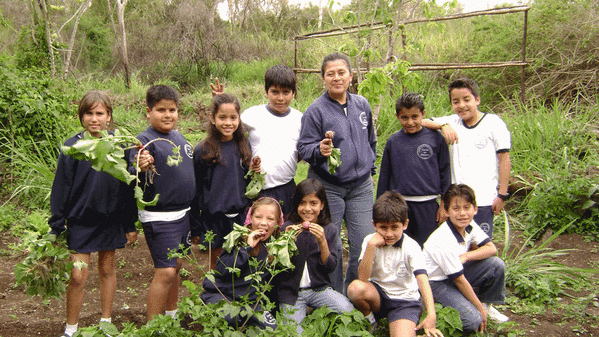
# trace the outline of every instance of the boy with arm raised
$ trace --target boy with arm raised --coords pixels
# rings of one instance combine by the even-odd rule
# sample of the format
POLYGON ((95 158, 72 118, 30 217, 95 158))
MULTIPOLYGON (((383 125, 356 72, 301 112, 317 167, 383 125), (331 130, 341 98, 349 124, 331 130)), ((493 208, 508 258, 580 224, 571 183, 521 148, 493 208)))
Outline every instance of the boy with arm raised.
POLYGON ((466 184, 473 188, 476 193, 479 206, 478 211, 474 219, 487 235, 492 239, 493 227, 493 216, 501 211, 509 197, 508 188, 511 165, 509 153, 511 146, 510 133, 505 123, 498 115, 479 112, 478 107, 481 101, 478 86, 475 81, 468 78, 461 78, 449 83, 449 94, 454 115, 432 118, 428 120, 423 120, 423 125, 428 128, 442 131, 450 147, 452 184, 466 184))

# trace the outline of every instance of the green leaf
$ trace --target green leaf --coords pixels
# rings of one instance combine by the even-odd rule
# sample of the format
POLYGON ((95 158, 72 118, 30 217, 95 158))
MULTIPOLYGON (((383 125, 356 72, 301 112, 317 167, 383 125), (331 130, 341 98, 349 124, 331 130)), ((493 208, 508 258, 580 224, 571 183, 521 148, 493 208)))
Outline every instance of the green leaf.
POLYGON ((341 161, 341 152, 339 148, 333 148, 332 150, 332 154, 328 157, 327 158, 328 170, 331 175, 335 174, 336 168, 340 166, 342 162, 341 161))
POLYGON ((147 206, 152 206, 156 205, 159 199, 160 194, 156 194, 153 200, 149 201, 144 201, 143 198, 144 193, 140 186, 135 186, 134 189, 134 194, 136 199, 137 207, 142 210, 147 206))

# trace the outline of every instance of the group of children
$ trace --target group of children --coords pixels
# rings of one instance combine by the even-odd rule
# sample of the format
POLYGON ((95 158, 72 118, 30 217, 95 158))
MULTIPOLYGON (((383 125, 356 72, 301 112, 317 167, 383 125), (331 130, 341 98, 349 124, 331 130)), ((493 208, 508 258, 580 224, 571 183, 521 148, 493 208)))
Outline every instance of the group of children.
MULTIPOLYGON (((427 334, 442 336, 435 326, 434 301, 456 308, 460 312, 465 330, 485 330, 488 311, 505 320, 488 304, 504 302, 503 261, 494 257, 496 250, 491 241, 493 213, 498 214, 507 198, 507 178, 509 174, 509 132, 498 116, 478 112, 480 97, 475 83, 467 79, 449 89, 455 116, 423 120, 425 110, 420 96, 413 93, 404 94, 397 102, 396 114, 403 128, 388 139, 383 156, 376 201, 370 210, 374 227, 374 232, 363 239, 354 279, 342 290, 332 287, 331 273, 342 264, 340 227, 332 223, 329 192, 322 181, 309 177, 295 186, 294 177, 299 159, 298 144, 303 121, 301 112, 289 107, 296 92, 296 79, 292 69, 285 66, 274 66, 265 73, 265 95, 270 103, 247 109, 242 115, 239 101, 217 85, 211 106, 210 127, 206 138, 194 148, 175 128, 178 117, 179 94, 170 86, 156 85, 148 89, 146 96, 146 115, 151 125, 136 137, 147 146, 141 151, 127 150, 130 172, 137 173, 144 188, 144 200, 152 200, 159 194, 158 204, 136 211, 131 188, 102 172, 95 172, 87 162, 60 155, 51 200, 52 215, 50 222, 53 233, 58 234, 68 228, 68 245, 74 252, 73 259, 89 263, 90 252, 98 251, 101 285, 102 321, 109 321, 116 284, 114 269, 114 250, 136 240, 135 222, 139 217, 154 264, 155 272, 148 291, 147 314, 148 320, 161 313, 176 317, 181 258, 168 258, 168 252, 193 243, 205 243, 207 231, 212 231, 210 268, 216 271, 213 278, 204 280, 202 298, 207 304, 240 297, 256 300, 258 295, 245 277, 255 270, 252 258, 262 263, 268 259, 267 241, 282 231, 299 230, 296 240, 299 253, 291 258, 295 269, 277 275, 273 300, 284 315, 298 323, 297 334, 302 332, 300 325, 309 308, 325 306, 337 312, 347 312, 357 308, 373 323, 385 316, 389 320, 391 336, 414 336, 416 329, 424 328, 427 334), (245 238, 247 245, 230 252, 222 250, 225 236, 232 231, 234 223, 247 225, 252 232, 245 238), (253 203, 245 196, 248 170, 265 172, 266 187, 253 203), (156 139, 167 139, 181 148, 182 162, 177 166, 168 166, 166 158, 172 154, 173 144, 156 139), (481 230, 475 217, 482 210, 486 217, 481 230), (484 201, 478 208, 473 189, 464 184, 472 185, 484 201), (427 317, 418 325, 422 309, 423 301, 427 317), (232 266, 241 272, 231 276, 232 266), (441 196, 441 208, 436 200, 441 196)), ((95 138, 112 123, 112 108, 106 94, 94 91, 83 97, 79 107, 79 119, 85 130, 66 141, 70 146, 87 133, 95 138)), ((76 331, 87 273, 86 267, 73 270, 67 294, 67 324, 63 336, 70 337, 76 331)), ((334 82, 350 71, 349 60, 330 58, 323 63, 323 78, 332 98, 335 89, 347 90, 334 82), (331 65, 347 73, 336 74, 327 82, 325 72, 331 65)), ((250 318, 250 324, 275 328, 277 323, 270 312, 264 310, 262 319, 250 318)), ((332 144, 321 134, 320 151, 329 153, 332 144)), ((365 128, 369 125, 362 113, 358 118, 365 128)), ((230 324, 237 324, 239 317, 226 317, 230 324)), ((372 163, 368 160, 366 176, 370 177, 372 163)), ((369 147, 377 142, 367 137, 365 143, 369 147)))

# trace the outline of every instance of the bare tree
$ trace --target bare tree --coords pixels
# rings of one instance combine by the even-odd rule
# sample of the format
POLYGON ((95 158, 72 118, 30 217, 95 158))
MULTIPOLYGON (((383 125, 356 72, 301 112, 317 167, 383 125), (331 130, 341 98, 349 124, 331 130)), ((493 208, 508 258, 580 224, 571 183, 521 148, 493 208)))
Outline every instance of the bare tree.
POLYGON ((118 25, 118 30, 114 23, 114 20, 112 15, 113 11, 112 6, 110 0, 107 0, 108 7, 111 21, 117 42, 117 49, 119 52, 119 56, 123 64, 125 72, 125 84, 128 89, 130 86, 130 68, 128 58, 127 43, 126 36, 126 32, 124 18, 124 14, 125 10, 128 0, 115 0, 116 4, 116 10, 118 25))
POLYGON ((87 0, 82 2, 74 14, 62 25, 58 31, 59 33, 74 17, 75 19, 74 26, 73 26, 68 44, 65 55, 63 65, 63 78, 66 79, 68 72, 70 68, 70 62, 75 43, 75 39, 79 24, 81 18, 83 14, 91 5, 92 0, 87 0))

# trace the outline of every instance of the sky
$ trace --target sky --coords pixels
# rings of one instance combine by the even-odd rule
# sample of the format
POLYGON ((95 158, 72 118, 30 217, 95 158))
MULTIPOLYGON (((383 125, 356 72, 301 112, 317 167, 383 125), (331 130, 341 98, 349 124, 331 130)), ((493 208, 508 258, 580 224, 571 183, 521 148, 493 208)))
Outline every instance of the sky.
MULTIPOLYGON (((498 4, 509 3, 513 3, 517 4, 519 2, 516 0, 459 0, 457 1, 464 5, 464 13, 492 8, 498 4)), ((227 6, 226 2, 224 2, 219 4, 218 9, 220 16, 225 20, 227 20, 227 6)), ((289 0, 289 4, 307 4, 312 3, 319 6, 320 0, 289 0)), ((336 2, 332 9, 338 9, 347 4, 349 4, 352 0, 333 0, 336 2)), ((437 0, 437 3, 440 4, 444 3, 444 0, 437 0)), ((327 0, 322 0, 322 3, 327 3, 327 0)))
MULTIPOLYGON (((517 1, 503 0, 457 0, 464 5, 464 12, 469 12, 491 8, 498 4, 509 3, 517 3, 517 1)), ((289 4, 307 4, 311 2, 316 5, 319 5, 319 0, 289 0, 289 4)), ((334 0, 336 4, 332 8, 337 9, 342 6, 351 2, 350 0, 334 0)), ((437 0, 437 4, 441 4, 445 2, 442 0, 437 0)), ((327 2, 327 0, 322 0, 323 4, 327 2)))

